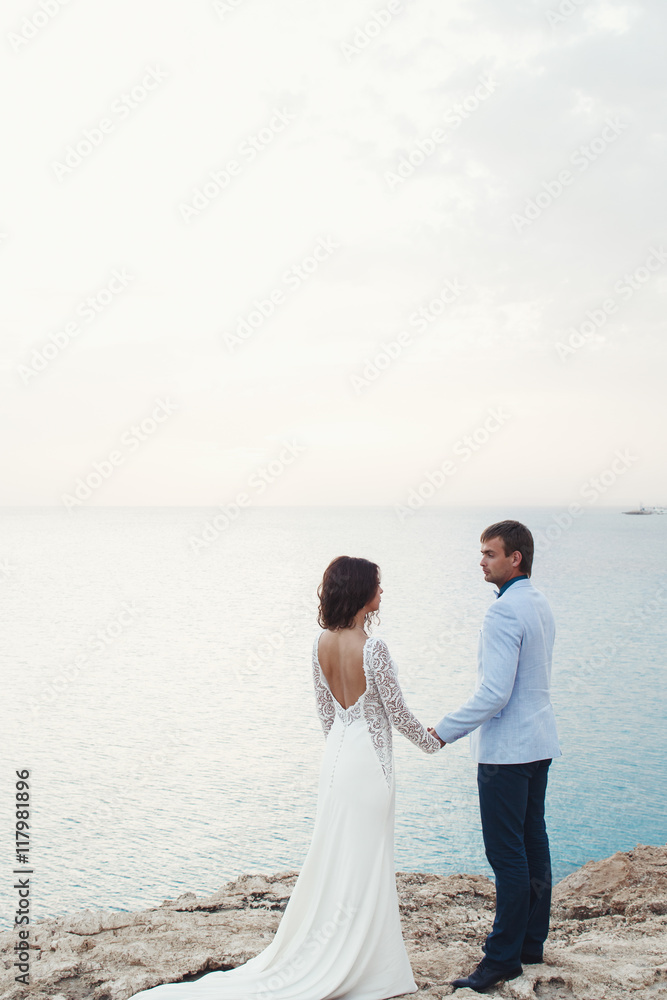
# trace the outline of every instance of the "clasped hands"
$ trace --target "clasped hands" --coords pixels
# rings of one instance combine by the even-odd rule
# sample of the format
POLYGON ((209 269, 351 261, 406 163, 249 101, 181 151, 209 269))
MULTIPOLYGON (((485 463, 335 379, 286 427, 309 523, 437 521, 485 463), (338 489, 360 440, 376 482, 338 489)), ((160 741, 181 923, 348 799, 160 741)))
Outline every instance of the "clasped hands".
POLYGON ((442 740, 437 733, 434 728, 430 727, 429 726, 427 731, 437 739, 440 743, 441 747, 445 746, 446 745, 445 741, 442 740))

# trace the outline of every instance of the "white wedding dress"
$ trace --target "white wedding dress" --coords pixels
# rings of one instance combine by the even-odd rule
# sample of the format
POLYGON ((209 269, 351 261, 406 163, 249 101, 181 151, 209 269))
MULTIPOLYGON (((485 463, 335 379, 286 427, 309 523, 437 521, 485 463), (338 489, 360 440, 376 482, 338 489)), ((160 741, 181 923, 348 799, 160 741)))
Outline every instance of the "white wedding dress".
POLYGON ((136 994, 131 1000, 327 1000, 384 1000, 417 991, 402 936, 394 869, 394 815, 395 793, 391 724, 425 752, 437 752, 441 745, 407 709, 396 675, 396 668, 385 643, 375 636, 365 641, 363 662, 367 688, 354 705, 345 709, 334 699, 318 661, 319 632, 314 644, 312 662, 317 708, 326 739, 315 824, 311 845, 272 943, 257 956, 233 970, 208 973, 195 982, 165 984, 136 994))

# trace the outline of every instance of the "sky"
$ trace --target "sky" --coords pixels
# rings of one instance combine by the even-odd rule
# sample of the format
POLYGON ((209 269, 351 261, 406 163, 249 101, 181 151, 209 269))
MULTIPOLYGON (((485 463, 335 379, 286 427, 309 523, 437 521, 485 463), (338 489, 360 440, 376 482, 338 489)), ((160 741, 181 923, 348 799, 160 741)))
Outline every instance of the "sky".
POLYGON ((2 16, 5 153, 0 214, 2 476, 0 502, 3 506, 225 506, 250 500, 258 505, 397 505, 417 496, 429 504, 667 505, 665 293, 667 289, 665 4, 600 0, 335 0, 198 0, 194 2, 112 0, 5 0, 2 16))

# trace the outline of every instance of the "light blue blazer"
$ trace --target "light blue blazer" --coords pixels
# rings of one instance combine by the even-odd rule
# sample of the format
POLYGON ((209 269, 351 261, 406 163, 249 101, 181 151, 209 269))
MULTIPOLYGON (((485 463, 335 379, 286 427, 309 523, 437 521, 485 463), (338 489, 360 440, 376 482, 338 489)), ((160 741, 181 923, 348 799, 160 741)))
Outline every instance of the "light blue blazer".
POLYGON ((488 608, 479 637, 477 687, 473 696, 457 710, 444 716, 435 728, 442 740, 449 744, 471 733, 471 756, 479 763, 511 764, 561 757, 554 714, 550 699, 551 664, 555 630, 553 614, 546 598, 528 579, 518 579, 488 608))

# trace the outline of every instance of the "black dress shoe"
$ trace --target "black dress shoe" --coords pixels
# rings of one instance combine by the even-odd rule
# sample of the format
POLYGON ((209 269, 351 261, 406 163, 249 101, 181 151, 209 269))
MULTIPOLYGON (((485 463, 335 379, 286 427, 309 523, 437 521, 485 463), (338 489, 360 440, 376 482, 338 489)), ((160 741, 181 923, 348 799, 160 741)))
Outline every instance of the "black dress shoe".
POLYGON ((538 964, 543 963, 544 960, 542 955, 533 955, 525 953, 521 953, 521 960, 522 964, 538 964))
POLYGON ((469 988, 479 993, 481 993, 500 982, 506 980, 510 980, 518 977, 523 971, 521 966, 509 971, 496 971, 489 967, 485 958, 483 959, 477 967, 468 977, 459 979, 452 981, 451 985, 455 988, 469 988))

